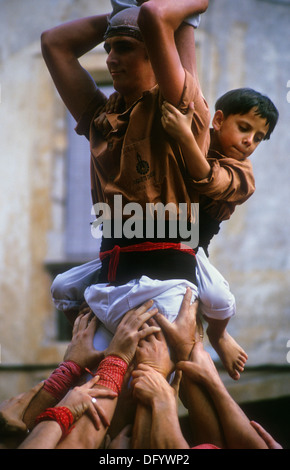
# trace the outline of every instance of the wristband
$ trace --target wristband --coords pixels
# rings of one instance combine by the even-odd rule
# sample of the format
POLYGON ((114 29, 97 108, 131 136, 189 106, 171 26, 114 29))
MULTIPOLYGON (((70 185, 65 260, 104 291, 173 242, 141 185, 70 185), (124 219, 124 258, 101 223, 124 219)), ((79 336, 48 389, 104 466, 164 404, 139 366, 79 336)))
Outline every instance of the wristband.
POLYGON ((119 394, 120 394, 125 374, 129 365, 125 361, 117 356, 111 355, 103 359, 100 364, 95 375, 101 376, 97 384, 97 385, 101 385, 114 391, 119 394))
POLYGON ((45 382, 43 388, 45 390, 49 393, 58 401, 62 399, 67 392, 69 388, 75 384, 82 374, 83 370, 79 365, 72 361, 67 361, 60 364, 58 368, 54 370, 50 376, 45 382))
POLYGON ((72 412, 66 407, 57 407, 53 408, 48 408, 45 412, 41 414, 36 418, 35 425, 39 424, 40 422, 47 421, 56 421, 59 425, 62 431, 62 439, 70 433, 72 429, 71 427, 73 423, 74 419, 72 412))

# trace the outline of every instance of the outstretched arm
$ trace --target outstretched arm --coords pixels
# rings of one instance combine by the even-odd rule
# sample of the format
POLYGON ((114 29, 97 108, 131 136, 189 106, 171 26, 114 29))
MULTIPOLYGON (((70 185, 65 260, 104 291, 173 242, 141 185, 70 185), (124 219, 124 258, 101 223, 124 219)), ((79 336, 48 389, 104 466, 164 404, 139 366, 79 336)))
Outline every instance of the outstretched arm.
POLYGON ((145 406, 148 406, 152 414, 152 423, 150 433, 150 448, 157 449, 188 449, 189 445, 184 438, 180 427, 177 409, 177 400, 180 375, 177 373, 171 386, 162 374, 148 365, 144 364, 140 364, 137 370, 132 373, 133 379, 132 384, 134 396, 145 406))
MULTIPOLYGON (((137 368, 140 364, 150 366, 159 373, 166 379, 170 372, 172 371, 173 365, 169 355, 168 348, 165 338, 162 332, 160 332, 150 336, 140 342, 137 348, 135 361, 137 368)), ((151 415, 152 411, 148 404, 138 400, 132 436, 132 448, 140 449, 141 448, 148 448, 151 444, 151 435, 152 419, 151 415)), ((144 325, 143 329, 147 330, 156 323, 152 318, 148 323, 144 325)))
MULTIPOLYGON (((210 443, 220 447, 222 446, 222 438, 220 426, 216 411, 208 394, 204 388, 198 383, 188 382, 187 376, 183 374, 180 388, 181 392, 181 398, 186 408, 188 408, 192 431, 192 438, 195 445, 199 444, 210 443)), ((198 302, 191 303, 192 292, 188 287, 179 312, 175 321, 171 323, 164 317, 159 314, 156 315, 156 319, 164 332, 167 340, 177 361, 187 361, 201 339, 203 335, 203 329, 199 318, 197 314, 198 302)))
MULTIPOLYGON (((207 8, 208 4, 208 0, 184 0, 177 2, 174 0, 150 0, 145 2, 141 6, 138 21, 146 46, 153 69, 163 97, 166 100, 175 106, 179 105, 183 90, 185 77, 184 66, 189 69, 196 72, 195 65, 191 64, 187 54, 184 52, 182 57, 180 57, 176 43, 175 32, 178 36, 177 44, 185 44, 183 33, 193 35, 193 30, 177 31, 185 18, 191 15, 204 12, 207 8)), ((192 39, 189 45, 193 45, 192 39)))
MULTIPOLYGON (((225 439, 227 449, 266 449, 267 447, 264 441, 252 427, 249 420, 242 410, 229 394, 222 381, 209 354, 204 349, 202 343, 197 343, 192 351, 190 361, 184 361, 177 364, 177 368, 183 371, 183 375, 187 376, 188 391, 191 385, 197 383, 205 387, 209 394, 214 404, 220 421, 225 439)), ((191 399, 194 400, 193 394, 191 399)))
MULTIPOLYGON (((86 53, 102 42, 107 25, 107 15, 99 15, 72 21, 43 32, 41 38, 41 46, 44 59, 57 89, 64 103, 77 122, 86 107, 98 91, 95 82, 88 72, 80 65, 79 58, 86 53)), ((102 104, 103 96, 100 92, 100 104, 102 104)))
MULTIPOLYGON (((123 379, 128 366, 132 361, 139 341, 151 334, 160 331, 160 327, 151 326, 146 329, 142 329, 143 324, 149 320, 157 311, 157 309, 152 308, 153 302, 149 301, 138 308, 128 311, 121 321, 111 342, 105 353, 105 358, 98 367, 96 374, 100 376, 100 380, 96 387, 110 388, 115 389, 115 385, 118 385, 117 389, 119 395, 123 379)), ((59 444, 58 448, 88 448, 86 449, 99 448, 106 434, 107 428, 102 421, 100 425, 100 429, 96 430, 94 424, 88 416, 84 415, 77 423, 74 430, 59 444)), ((99 398, 98 402, 103 408, 109 421, 111 421, 116 409, 117 399, 110 400, 99 398)))
POLYGON ((98 381, 100 377, 95 377, 80 387, 76 387, 67 394, 56 407, 49 410, 49 415, 44 413, 41 417, 40 421, 32 431, 30 435, 23 441, 19 448, 22 449, 54 449, 62 437, 64 429, 63 430, 64 423, 63 418, 50 420, 48 416, 52 417, 51 413, 55 413, 54 418, 59 413, 64 413, 68 420, 66 432, 69 432, 69 426, 79 419, 84 413, 88 413, 91 417, 97 429, 99 428, 100 422, 99 414, 101 414, 103 419, 106 420, 106 416, 98 405, 97 397, 115 398, 116 394, 110 390, 100 390, 93 387, 98 381))
POLYGON ((81 375, 85 372, 85 368, 95 368, 104 356, 102 352, 96 350, 93 345, 93 340, 95 332, 97 328, 98 321, 95 315, 90 312, 86 314, 78 316, 74 323, 72 339, 68 346, 64 356, 63 366, 71 362, 75 363, 75 367, 68 369, 62 368, 62 374, 68 374, 65 381, 60 372, 57 368, 45 382, 44 385, 28 406, 24 416, 24 423, 30 428, 33 426, 36 416, 49 407, 54 407, 67 392, 69 388, 77 383, 81 375), (55 384, 56 393, 48 386, 52 379, 55 384))

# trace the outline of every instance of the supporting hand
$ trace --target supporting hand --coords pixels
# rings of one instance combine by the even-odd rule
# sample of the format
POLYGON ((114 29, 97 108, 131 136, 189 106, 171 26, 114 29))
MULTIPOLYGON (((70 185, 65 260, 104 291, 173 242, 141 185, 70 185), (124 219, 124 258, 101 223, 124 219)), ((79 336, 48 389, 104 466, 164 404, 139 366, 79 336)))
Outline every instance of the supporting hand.
POLYGON ((176 357, 176 360, 187 360, 196 340, 197 329, 196 324, 196 318, 198 306, 198 302, 191 303, 192 292, 191 292, 190 288, 187 288, 179 313, 176 319, 173 323, 169 322, 163 315, 159 314, 155 316, 157 322, 161 327, 164 333, 168 343, 176 357))
POLYGON ((155 325, 148 328, 142 329, 144 323, 148 321, 151 317, 157 313, 157 308, 150 309, 153 304, 153 300, 148 301, 138 308, 129 310, 125 315, 118 326, 118 327, 112 340, 105 353, 106 356, 111 355, 115 355, 120 357, 128 364, 130 364, 135 354, 137 346, 140 340, 153 333, 160 331, 160 327, 155 325))
POLYGON ((73 361, 83 368, 87 368, 91 369, 95 368, 104 357, 104 353, 95 349, 93 343, 94 336, 99 323, 97 317, 89 309, 88 313, 80 314, 76 319, 74 323, 72 335, 72 339, 64 355, 64 361, 73 361))

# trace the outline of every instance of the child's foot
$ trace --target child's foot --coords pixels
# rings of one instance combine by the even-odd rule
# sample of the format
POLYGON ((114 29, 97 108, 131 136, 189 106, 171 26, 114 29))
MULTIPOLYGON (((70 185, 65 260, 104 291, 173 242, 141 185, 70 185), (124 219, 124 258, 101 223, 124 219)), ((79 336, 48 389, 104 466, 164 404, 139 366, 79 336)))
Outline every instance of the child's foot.
POLYGON ((234 380, 238 380, 240 377, 240 373, 244 371, 244 367, 248 357, 244 350, 242 349, 229 333, 225 330, 222 335, 218 336, 214 335, 207 331, 210 342, 215 350, 219 356, 225 368, 229 374, 234 380))

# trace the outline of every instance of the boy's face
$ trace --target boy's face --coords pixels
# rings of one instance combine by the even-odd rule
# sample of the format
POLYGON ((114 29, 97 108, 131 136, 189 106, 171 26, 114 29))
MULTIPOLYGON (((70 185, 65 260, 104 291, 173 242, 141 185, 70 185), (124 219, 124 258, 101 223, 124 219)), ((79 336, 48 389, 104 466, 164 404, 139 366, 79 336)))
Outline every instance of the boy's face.
POLYGON ((144 43, 129 36, 117 36, 108 38, 105 42, 104 47, 108 54, 107 61, 107 66, 113 80, 113 84, 115 89, 126 98, 136 94, 136 100, 145 91, 151 89, 155 84, 155 79, 152 67, 147 55, 146 49, 144 43))
POLYGON ((255 108, 244 114, 232 114, 225 118, 222 111, 218 110, 215 114, 213 120, 213 127, 224 155, 239 160, 243 160, 250 156, 265 137, 269 127, 265 119, 255 113, 255 108))

